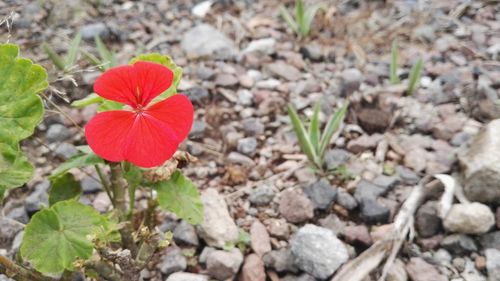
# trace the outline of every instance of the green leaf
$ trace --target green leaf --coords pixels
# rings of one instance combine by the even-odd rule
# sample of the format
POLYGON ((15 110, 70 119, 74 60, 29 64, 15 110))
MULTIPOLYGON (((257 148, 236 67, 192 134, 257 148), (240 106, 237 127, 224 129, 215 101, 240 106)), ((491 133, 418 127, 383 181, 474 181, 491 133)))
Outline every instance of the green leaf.
POLYGON ((300 30, 301 29, 304 24, 305 9, 303 0, 296 0, 295 5, 295 20, 300 30))
POLYGON ((11 44, 0 44, 0 99, 2 102, 0 104, 0 199, 3 198, 4 192, 8 189, 22 185, 30 179, 32 175, 32 167, 21 151, 18 142, 32 135, 36 126, 42 119, 44 112, 43 104, 41 99, 37 94, 48 87, 47 74, 45 70, 40 66, 32 63, 30 60, 18 57, 19 51, 18 46, 11 44))
POLYGON ((98 67, 100 69, 98 70, 105 71, 106 69, 106 68, 101 60, 92 54, 84 50, 81 50, 82 53, 85 58, 93 65, 98 67))
POLYGON ((78 52, 82 37, 81 33, 78 33, 72 41, 70 45, 70 47, 66 56, 65 64, 66 68, 66 69, 72 67, 75 63, 77 58, 78 52))
POLYGON ((153 188, 157 191, 159 204, 163 208, 176 214, 180 218, 185 220, 191 224, 201 224, 203 221, 203 204, 201 200, 200 195, 195 185, 179 171, 175 171, 169 180, 159 182, 154 184, 153 188))
POLYGON ((116 57, 114 53, 108 49, 101 39, 97 34, 94 38, 94 39, 96 43, 96 47, 99 54, 102 59, 102 63, 106 64, 103 66, 106 70, 117 65, 116 57))
POLYGON ((90 206, 85 205, 73 200, 59 202, 51 207, 37 212, 26 226, 23 241, 21 245, 20 252, 22 257, 33 265, 34 268, 44 274, 60 274, 65 270, 74 271, 74 262, 79 258, 85 260, 91 257, 93 250, 93 244, 88 238, 94 236, 105 223, 105 218, 90 206))
POLYGON ((121 241, 121 237, 119 231, 121 227, 116 218, 117 217, 111 217, 114 215, 111 213, 107 215, 102 226, 101 225, 95 235, 96 239, 101 243, 109 244, 110 243, 119 242, 121 241))
POLYGON ((103 164, 104 162, 102 158, 93 153, 89 153, 91 154, 80 154, 72 157, 62 164, 56 169, 54 170, 49 178, 54 178, 59 176, 65 173, 69 170, 73 168, 77 168, 96 165, 97 164, 103 164))
POLYGON ((327 124, 324 130, 321 140, 319 154, 320 159, 323 159, 325 153, 331 141, 331 139, 340 126, 344 118, 348 108, 349 104, 349 102, 345 102, 343 106, 338 110, 335 113, 330 119, 327 124))
POLYGON ((11 145, 4 143, 0 143, 0 199, 1 201, 6 190, 23 184, 31 179, 33 173, 33 169, 31 165, 25 156, 19 148, 19 145, 11 145))
POLYGON ((51 206, 61 201, 70 200, 75 199, 73 200, 78 200, 82 193, 82 189, 79 182, 75 180, 74 176, 70 173, 67 173, 51 179, 51 188, 49 194, 49 205, 51 206))
POLYGON ((288 25, 295 33, 299 33, 299 29, 298 24, 292 17, 289 12, 288 12, 284 6, 280 6, 279 11, 280 16, 283 18, 288 25))
POLYGON ((303 23, 299 24, 301 35, 305 37, 309 35, 313 20, 314 20, 316 14, 320 9, 324 9, 324 4, 320 3, 317 3, 307 8, 303 17, 302 22, 303 23))
POLYGON ((391 84, 399 84, 400 82, 400 80, 397 74, 398 60, 398 45, 396 40, 395 39, 392 43, 391 51, 391 55, 390 74, 390 80, 391 84))
POLYGON ((320 126, 319 117, 320 107, 320 103, 316 103, 313 114, 311 118, 309 129, 309 137, 312 144, 314 148, 314 152, 315 151, 317 155, 319 151, 320 137, 320 126))
POLYGON ((298 142, 300 147, 302 151, 308 158, 311 162, 317 164, 317 156, 315 152, 314 147, 304 126, 297 113, 291 104, 287 106, 289 116, 294 130, 297 136, 298 142))
POLYGON ((62 71, 63 70, 65 69, 65 65, 64 61, 61 56, 57 54, 51 46, 46 43, 43 43, 42 46, 43 49, 49 57, 49 58, 56 67, 57 69, 62 71))
POLYGON ((97 110, 100 112, 112 110, 118 110, 123 109, 124 104, 109 100, 103 100, 103 101, 97 110))
POLYGON ((91 94, 84 98, 77 100, 73 101, 71 104, 71 106, 78 108, 84 107, 95 103, 100 103, 106 100, 95 93, 91 93, 91 94))
POLYGON ((177 66, 170 56, 164 55, 157 53, 151 53, 149 54, 143 54, 139 55, 131 60, 130 65, 138 61, 143 61, 152 62, 156 63, 161 64, 168 68, 174 73, 174 77, 173 81, 172 86, 159 96, 161 100, 172 95, 176 94, 176 91, 182 77, 183 71, 181 67, 177 66))
POLYGON ((409 81, 407 90, 407 94, 411 95, 414 91, 418 84, 421 76, 422 66, 423 66, 423 62, 422 58, 419 58, 416 63, 412 66, 409 77, 409 81))

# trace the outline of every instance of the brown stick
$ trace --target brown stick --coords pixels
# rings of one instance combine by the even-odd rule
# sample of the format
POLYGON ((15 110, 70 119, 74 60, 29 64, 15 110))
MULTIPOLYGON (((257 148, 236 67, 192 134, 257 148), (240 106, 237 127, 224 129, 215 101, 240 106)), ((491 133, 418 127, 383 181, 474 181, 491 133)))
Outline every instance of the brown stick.
POLYGON ((20 281, 54 281, 54 279, 47 277, 41 275, 34 271, 25 268, 15 263, 6 257, 0 254, 0 273, 5 275, 15 280, 20 281))

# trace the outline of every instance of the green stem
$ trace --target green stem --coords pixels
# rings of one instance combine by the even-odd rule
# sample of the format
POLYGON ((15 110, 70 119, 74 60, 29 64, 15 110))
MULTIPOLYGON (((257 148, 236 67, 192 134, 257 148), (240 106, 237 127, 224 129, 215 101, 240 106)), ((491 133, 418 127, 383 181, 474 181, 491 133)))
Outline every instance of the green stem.
POLYGON ((113 207, 117 207, 115 205, 114 199, 111 192, 110 188, 102 172, 102 171, 98 165, 94 165, 94 167, 97 173, 100 180, 101 184, 104 188, 109 198, 112 203, 113 207))

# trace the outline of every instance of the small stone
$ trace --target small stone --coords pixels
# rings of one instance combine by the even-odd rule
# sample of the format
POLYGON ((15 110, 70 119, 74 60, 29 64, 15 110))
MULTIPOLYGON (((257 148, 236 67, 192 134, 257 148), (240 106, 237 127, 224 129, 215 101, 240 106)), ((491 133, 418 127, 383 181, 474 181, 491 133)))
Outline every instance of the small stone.
POLYGON ((340 188, 341 189, 338 189, 337 199, 336 200, 339 205, 347 209, 348 210, 355 210, 353 209, 357 208, 358 204, 355 198, 346 191, 344 189, 340 188))
POLYGON ((281 239, 288 239, 290 234, 290 232, 288 224, 284 219, 269 219, 267 224, 267 228, 271 236, 281 239))
POLYGON ((361 216, 364 221, 369 224, 383 224, 389 221, 390 210, 386 207, 380 204, 374 199, 363 199, 361 202, 361 216))
POLYGON ((263 260, 267 268, 269 268, 281 273, 282 272, 289 272, 296 273, 299 271, 296 265, 295 266, 294 258, 292 254, 290 249, 283 248, 278 250, 274 250, 264 255, 263 260))
POLYGON ((45 180, 35 186, 33 191, 29 196, 25 198, 24 202, 26 211, 27 211, 28 215, 32 215, 43 207, 47 207, 49 206, 48 199, 48 189, 50 185, 50 181, 45 180))
POLYGON ((427 153, 425 149, 419 147, 415 147, 410 150, 406 152, 404 159, 404 164, 405 166, 410 168, 417 172, 421 172, 425 169, 427 165, 427 161, 425 157, 427 153))
POLYGON ((191 273, 183 272, 177 272, 172 274, 165 280, 168 281, 209 281, 209 277, 205 275, 191 273))
POLYGON ((300 228, 291 241, 291 250, 298 268, 306 272, 319 279, 325 279, 332 275, 339 267, 349 259, 349 256, 345 245, 335 236, 333 232, 325 228, 320 227, 310 224, 308 224, 300 228))
POLYGON ((374 184, 364 180, 362 180, 357 183, 356 188, 354 195, 354 196, 359 203, 365 199, 375 199, 379 196, 381 196, 387 193, 389 189, 388 185, 385 187, 377 185, 374 184))
POLYGON ((330 209, 337 195, 337 188, 331 186, 327 180, 323 179, 316 182, 304 188, 304 192, 313 203, 315 209, 324 210, 330 209))
POLYGON ((379 175, 373 180, 373 184, 384 188, 385 192, 386 192, 390 189, 392 189, 400 183, 400 181, 399 177, 393 176, 379 175))
POLYGON ((83 177, 81 181, 80 182, 82 189, 85 194, 94 193, 101 191, 102 191, 102 186, 100 182, 96 179, 93 177, 86 175, 88 176, 83 177))
POLYGON ((435 235, 439 233, 441 229, 441 220, 438 215, 437 210, 437 201, 428 201, 419 208, 416 214, 416 218, 415 222, 417 230, 421 237, 427 238, 435 235))
POLYGON ((225 87, 233 87, 238 85, 239 81, 234 75, 222 73, 217 75, 215 81, 215 85, 225 87))
POLYGON ((480 242, 482 247, 486 249, 487 248, 494 248, 498 250, 500 250, 500 231, 495 231, 482 235, 480 238, 480 242))
POLYGON ((386 131, 390 124, 392 116, 388 113, 379 109, 373 108, 363 108, 357 115, 358 120, 359 124, 366 132, 370 134, 375 133, 382 133, 386 131))
POLYGON ((29 219, 28 215, 24 206, 20 206, 12 209, 7 213, 6 212, 6 217, 19 222, 23 224, 27 224, 29 220, 29 219))
MULTIPOLYGON (((206 88, 200 87, 193 87, 183 91, 183 94, 187 96, 191 101, 192 103, 196 104, 201 105, 205 104, 208 100, 210 96, 208 91, 206 88)), ((211 77, 207 77, 203 79, 206 80, 210 78, 211 77)))
POLYGON ((302 273, 302 274, 297 276, 295 275, 287 275, 279 280, 283 281, 316 281, 317 279, 310 275, 306 273, 302 273))
POLYGON ((358 90, 363 80, 363 75, 358 69, 352 68, 351 69, 347 69, 342 72, 340 76, 341 82, 341 92, 342 96, 345 96, 350 95, 354 92, 358 90))
POLYGON ((262 185, 252 190, 249 196, 249 201, 253 204, 260 206, 269 204, 273 199, 275 195, 274 189, 271 186, 267 185, 262 185))
POLYGON ((386 281, 406 281, 408 280, 408 276, 406 272, 404 263, 399 259, 396 259, 390 268, 387 274, 386 281))
POLYGON ((183 220, 176 226, 173 232, 173 237, 175 242, 182 245, 197 246, 199 245, 199 242, 198 237, 196 233, 195 227, 192 225, 183 220))
POLYGON ((489 281, 499 281, 500 279, 500 251, 496 249, 487 249, 485 250, 486 262, 486 266, 489 278, 489 281))
POLYGON ((106 192, 99 192, 95 197, 92 203, 92 206, 101 213, 103 213, 107 212, 112 204, 111 199, 110 201, 109 197, 106 192))
POLYGON ((97 36, 104 40, 108 39, 111 33, 109 29, 104 23, 101 22, 95 23, 85 25, 81 27, 80 32, 83 40, 94 40, 94 37, 97 36))
POLYGON ((255 40, 250 42, 246 48, 242 51, 243 54, 252 53, 267 55, 273 54, 275 51, 276 39, 271 37, 272 38, 266 38, 255 40))
POLYGON ((273 74, 278 77, 284 78, 285 79, 289 81, 295 81, 300 79, 302 75, 300 71, 295 67, 282 61, 278 61, 267 65, 267 69, 273 74))
POLYGON ((218 250, 212 247, 208 247, 208 245, 206 248, 205 246, 199 256, 199 261, 201 264, 205 264, 207 259, 208 255, 214 251, 218 250))
POLYGON ((255 165, 255 162, 250 158, 249 157, 233 151, 232 153, 231 151, 227 157, 227 160, 231 163, 240 164, 244 166, 250 167, 255 165))
POLYGON ((266 253, 271 251, 271 243, 270 238, 265 226, 258 220, 255 220, 250 229, 251 247, 256 254, 261 257, 266 253))
POLYGON ((370 136, 368 135, 363 135, 355 139, 349 141, 347 145, 347 150, 348 150, 353 153, 357 154, 363 152, 367 150, 376 148, 376 147, 378 143, 383 137, 382 135, 378 134, 374 134, 370 136))
POLYGON ((439 249, 434 253, 433 258, 438 264, 443 265, 448 265, 450 264, 452 260, 452 256, 451 255, 447 250, 443 249, 439 249))
POLYGON ((74 145, 64 142, 63 142, 56 148, 55 152, 56 154, 64 159, 68 159, 77 154, 78 154, 78 151, 74 145))
MULTIPOLYGON (((254 102, 254 96, 250 91, 245 89, 242 89, 237 91, 238 101, 239 104, 246 106, 251 106, 254 102)), ((251 81, 250 85, 245 85, 246 82, 240 78, 240 84, 242 84, 242 86, 248 86, 248 88, 252 87, 253 85, 253 81, 251 81)), ((243 126, 245 127, 244 123, 243 126)), ((243 123, 245 121, 244 119, 243 123)))
POLYGON ((251 254, 246 257, 242 270, 240 278, 240 281, 265 281, 266 279, 266 275, 265 271, 264 264, 258 255, 254 254, 251 254))
POLYGON ((240 267, 243 262, 243 256, 239 250, 235 248, 228 252, 226 251, 217 250, 210 253, 207 257, 207 271, 209 275, 219 280, 225 280, 233 277, 238 272, 240 267))
POLYGON ((223 197, 213 188, 209 188, 202 191, 201 198, 204 205, 204 220, 202 224, 198 226, 198 232, 201 238, 210 246, 222 248, 226 243, 236 241, 239 234, 238 228, 229 214, 227 205, 223 197))
POLYGON ((257 144, 257 140, 253 137, 248 137, 246 138, 245 138, 238 140, 237 148, 238 152, 249 156, 252 157, 256 154, 257 144))
POLYGON ((476 269, 480 271, 484 271, 486 268, 486 257, 484 256, 477 256, 475 259, 475 265, 476 269))
POLYGON ((403 181, 404 182, 407 184, 417 184, 420 179, 420 177, 413 171, 403 166, 398 165, 397 167, 396 165, 396 172, 403 181))
POLYGON ((321 51, 321 46, 315 43, 311 43, 304 46, 299 49, 300 52, 305 59, 309 59, 316 62, 321 61, 323 58, 322 49, 321 51))
POLYGON ((372 239, 369 233, 368 228, 364 225, 357 225, 355 226, 349 226, 345 227, 342 233, 344 237, 346 242, 352 245, 360 245, 368 247, 369 246, 373 243, 372 239))
POLYGON ((429 43, 434 41, 436 37, 435 31, 435 27, 431 25, 421 25, 413 30, 413 36, 419 40, 429 43))
POLYGON ((52 143, 57 142, 61 142, 67 139, 71 136, 71 133, 64 125, 55 123, 57 124, 51 124, 47 131, 46 136, 48 142, 52 143))
POLYGON ((348 162, 352 155, 347 151, 343 149, 333 149, 328 151, 327 151, 325 155, 325 162, 328 170, 333 170, 337 168, 341 165, 345 164, 348 162))
POLYGON ((453 234, 445 237, 441 242, 441 246, 445 249, 451 253, 455 255, 462 255, 469 254, 478 250, 476 245, 473 239, 467 235, 461 234, 453 234))
POLYGON ((292 189, 287 189, 280 194, 279 207, 279 211, 282 216, 288 221, 292 223, 299 223, 304 222, 312 218, 314 214, 313 205, 311 201, 303 195, 296 192, 292 189))
POLYGON ((410 259, 410 260, 406 265, 406 270, 411 280, 416 281, 446 281, 449 279, 443 275, 432 265, 423 260, 422 258, 415 257, 410 259))
POLYGON ((261 135, 265 132, 265 127, 263 123, 257 118, 248 118, 242 121, 243 130, 247 136, 256 136, 261 135))
POLYGON ((336 235, 343 233, 344 230, 346 226, 346 223, 340 219, 337 215, 333 214, 330 214, 324 218, 320 219, 319 222, 321 226, 330 230, 336 235))
POLYGON ((218 30, 207 24, 202 24, 196 26, 184 33, 181 42, 181 46, 188 57, 193 59, 198 58, 213 58, 221 60, 226 59, 231 59, 235 57, 237 53, 233 42, 225 35, 218 30))
POLYGON ((5 249, 9 249, 18 232, 19 232, 24 229, 22 225, 11 220, 0 217, 0 248, 5 249))
POLYGON ((165 255, 163 255, 160 261, 157 266, 163 274, 168 275, 177 272, 185 270, 187 267, 187 263, 186 259, 182 254, 181 248, 175 247, 169 247, 166 251, 165 255))
POLYGON ((204 136, 206 128, 206 123, 200 120, 195 120, 193 123, 191 130, 189 134, 188 138, 193 140, 202 139, 204 136))
POLYGON ((482 234, 488 232, 492 228, 495 223, 494 215, 489 207, 480 203, 474 202, 475 203, 463 204, 454 204, 451 208, 443 222, 444 227, 449 231, 467 234, 482 234))

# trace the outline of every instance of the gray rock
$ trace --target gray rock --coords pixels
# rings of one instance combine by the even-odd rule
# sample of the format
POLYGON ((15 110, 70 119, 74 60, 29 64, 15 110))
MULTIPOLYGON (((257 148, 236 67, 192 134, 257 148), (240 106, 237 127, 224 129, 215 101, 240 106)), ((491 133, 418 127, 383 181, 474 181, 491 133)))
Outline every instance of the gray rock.
POLYGON ((413 30, 413 33, 414 37, 422 41, 427 42, 432 42, 434 41, 436 36, 435 31, 435 27, 432 25, 421 25, 413 30))
POLYGON ((287 189, 280 194, 279 207, 279 211, 282 216, 288 221, 292 223, 299 223, 304 222, 312 218, 314 214, 314 210, 312 202, 305 196, 296 192, 292 189, 287 189))
POLYGON ((206 123, 200 120, 195 120, 193 123, 191 130, 188 137, 190 139, 202 139, 204 136, 206 128, 206 123))
POLYGON ((330 214, 324 218, 320 219, 319 222, 321 226, 330 230, 336 235, 343 233, 343 232, 346 227, 346 223, 340 219, 337 215, 333 214, 330 214))
POLYGON ((0 218, 0 248, 7 249, 11 247, 11 244, 14 239, 15 238, 17 233, 21 231, 24 227, 20 224, 15 222, 9 219, 4 218, 0 218))
POLYGON ((207 24, 200 24, 187 31, 183 36, 181 43, 182 48, 189 58, 213 58, 221 60, 226 59, 231 59, 235 57, 237 53, 233 41, 228 38, 228 37, 218 30, 207 24))
POLYGON ((206 246, 208 247, 204 247, 202 251, 199 256, 199 261, 201 264, 205 264, 207 260, 208 255, 214 251, 218 250, 217 249, 210 247, 206 246))
POLYGON ((215 79, 215 85, 223 87, 233 87, 238 85, 239 81, 234 75, 225 73, 218 73, 215 79))
POLYGON ((366 199, 375 199, 379 196, 381 196, 385 194, 389 189, 388 187, 379 186, 364 180, 362 180, 357 183, 356 188, 354 195, 354 196, 358 202, 361 202, 366 199))
POLYGON ((420 177, 413 171, 403 166, 398 165, 395 170, 404 183, 409 184, 417 184, 420 179, 420 177))
POLYGON ((453 234, 445 237, 441 242, 442 247, 447 250, 451 253, 455 255, 462 255, 469 254, 478 250, 476 244, 472 238, 466 235, 462 234, 453 234))
POLYGON ((485 250, 486 262, 486 266, 489 278, 488 280, 491 281, 500 281, 500 251, 497 249, 487 249, 485 250))
POLYGON ((358 204, 355 198, 346 191, 344 189, 340 188, 341 189, 338 189, 337 199, 336 200, 339 205, 347 209, 348 210, 355 210, 353 209, 357 208, 358 204))
POLYGON ((352 154, 347 151, 343 149, 333 149, 328 151, 327 151, 325 155, 325 160, 326 166, 328 170, 333 170, 337 168, 341 165, 346 164, 349 160, 351 158, 352 154))
POLYGON ((269 55, 275 53, 276 39, 271 37, 272 38, 268 38, 258 39, 250 42, 246 48, 242 51, 243 54, 252 53, 264 55, 269 55))
POLYGON ((238 140, 237 147, 238 152, 239 152, 248 156, 252 157, 256 154, 257 144, 257 140, 253 137, 249 137, 238 140))
POLYGON ((102 190, 102 186, 100 182, 93 177, 88 176, 84 176, 80 182, 83 192, 87 194, 90 193, 94 193, 98 192, 102 190))
POLYGON ((478 135, 475 136, 469 148, 465 149, 460 153, 458 158, 460 163, 463 168, 463 172, 465 177, 464 190, 466 196, 472 201, 477 201, 486 203, 493 202, 498 202, 500 199, 500 154, 498 152, 500 148, 500 119, 495 119, 483 128, 478 135))
POLYGON ((71 133, 64 125, 56 123, 51 125, 50 126, 47 131, 46 135, 47 141, 51 143, 56 142, 61 142, 67 139, 71 136, 71 133))
POLYGON ((80 32, 82 36, 82 39, 87 40, 93 40, 95 36, 99 36, 102 39, 108 39, 111 33, 109 28, 103 23, 101 22, 97 22, 99 23, 94 23, 85 25, 80 28, 80 32))
POLYGON ((324 179, 318 181, 307 186, 303 189, 305 194, 309 197, 313 204, 315 209, 324 210, 330 209, 337 196, 337 188, 331 186, 329 182, 324 179))
POLYGON ((26 197, 24 202, 25 204, 25 208, 29 215, 32 215, 43 207, 47 207, 49 205, 48 200, 48 189, 50 185, 50 183, 48 180, 44 180, 38 184, 34 187, 34 191, 27 197, 26 197))
POLYGON ((481 246, 486 249, 487 248, 494 248, 500 251, 500 231, 495 231, 483 235, 481 236, 479 241, 480 241, 481 246))
POLYGON ((157 266, 163 274, 168 275, 177 272, 185 270, 187 267, 187 263, 186 259, 182 254, 181 248, 175 247, 170 247, 166 250, 166 254, 161 256, 163 257, 157 266))
POLYGON ((23 224, 27 224, 29 220, 29 218, 26 210, 24 206, 20 206, 12 209, 6 213, 6 217, 19 222, 23 224))
POLYGON ((488 232, 492 228, 495 223, 495 216, 489 207, 480 203, 474 202, 475 203, 454 204, 443 221, 443 225, 447 231, 456 232, 467 234, 482 234, 488 232))
POLYGON ((390 214, 390 210, 386 207, 377 202, 377 200, 373 199, 367 199, 362 200, 360 204, 361 216, 364 221, 369 224, 384 224, 388 222, 390 214))
POLYGON ((398 177, 394 176, 379 175, 373 180, 373 184, 384 188, 384 193, 385 193, 389 190, 394 188, 394 187, 400 183, 400 179, 398 177))
POLYGON ((319 279, 325 279, 332 275, 340 266, 348 260, 349 256, 345 245, 335 236, 333 232, 325 228, 320 227, 310 224, 308 224, 301 228, 300 228, 290 242, 292 254, 294 256, 294 260, 298 268, 319 279))
POLYGON ((438 264, 443 265, 447 265, 451 264, 452 258, 451 254, 446 250, 444 249, 438 249, 433 255, 433 260, 437 262, 438 264))
POLYGON ((64 159, 68 159, 77 154, 78 152, 78 151, 74 145, 64 142, 63 142, 56 148, 55 152, 56 154, 64 159))
POLYGON ((295 67, 282 61, 278 61, 267 65, 267 69, 274 75, 285 79, 289 81, 295 81, 300 79, 302 75, 300 71, 295 67))
POLYGON ((227 159, 228 161, 236 164, 240 164, 244 166, 251 167, 255 165, 255 162, 250 158, 249 157, 234 151, 232 153, 231 151, 227 157, 227 159))
POLYGON ((208 188, 202 192, 201 197, 204 207, 204 220, 202 224, 198 226, 198 232, 201 238, 210 246, 222 248, 226 243, 236 241, 239 234, 238 228, 229 214, 227 205, 223 197, 213 188, 208 188))
POLYGON ((275 191, 274 190, 271 186, 267 185, 263 185, 256 188, 251 191, 249 196, 249 200, 252 204, 259 205, 265 205, 271 202, 273 199, 275 195, 275 191))
POLYGON ((352 68, 351 69, 347 69, 342 72, 340 76, 341 80, 341 94, 344 96, 349 95, 358 90, 360 86, 363 81, 363 75, 358 69, 352 68))
POLYGON ((286 272, 297 273, 299 270, 295 264, 294 258, 292 254, 290 249, 283 248, 278 250, 274 250, 268 253, 263 256, 263 260, 267 268, 269 268, 281 273, 282 272, 286 272))
MULTIPOLYGON (((206 88, 200 87, 193 87, 183 91, 183 94, 187 96, 191 101, 192 103, 196 104, 201 105, 205 104, 208 100, 210 96, 208 91, 206 88)), ((206 80, 210 78, 211 77, 206 77, 208 78, 203 78, 201 79, 206 80)))
MULTIPOLYGON (((245 89, 241 89, 237 91, 238 101, 239 104, 246 106, 251 106, 254 102, 254 95, 249 90, 245 89)), ((242 123, 245 131, 245 120, 242 121, 242 123)))
POLYGON ((437 201, 428 201, 419 208, 416 214, 416 218, 415 222, 417 230, 421 237, 426 238, 433 236, 439 233, 442 228, 441 225, 441 220, 438 215, 437 210, 437 201))
POLYGON ((250 230, 250 237, 251 247, 254 252, 260 257, 267 253, 271 251, 271 244, 270 237, 265 227, 259 220, 255 220, 252 224, 250 230))
POLYGON ((446 281, 449 279, 443 275, 432 265, 428 263, 421 258, 415 257, 410 259, 406 266, 406 270, 411 280, 416 281, 446 281))
POLYGON ((299 50, 303 57, 312 61, 321 61, 323 58, 323 54, 321 48, 322 47, 315 43, 311 43, 301 47, 299 50))
POLYGON ((194 226, 190 224, 185 221, 182 221, 178 224, 177 224, 173 232, 173 237, 175 242, 182 245, 198 246, 199 244, 198 235, 197 237, 196 231, 194 226))
POLYGON ((177 272, 172 274, 165 280, 168 281, 209 281, 209 277, 205 275, 191 273, 183 272, 177 272))
POLYGON ((242 121, 243 130, 247 136, 257 136, 263 134, 265 130, 265 127, 263 123, 257 118, 248 118, 242 121))
POLYGON ((209 275, 219 280, 225 280, 233 277, 239 270, 244 258, 239 249, 235 248, 228 252, 226 251, 217 250, 210 253, 207 257, 207 271, 209 275))

